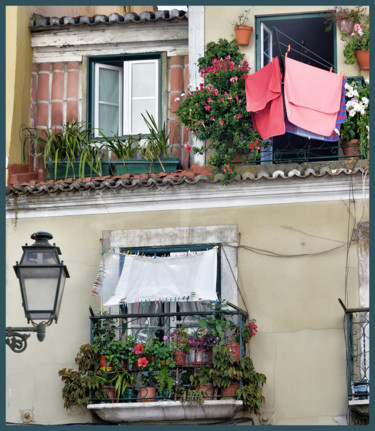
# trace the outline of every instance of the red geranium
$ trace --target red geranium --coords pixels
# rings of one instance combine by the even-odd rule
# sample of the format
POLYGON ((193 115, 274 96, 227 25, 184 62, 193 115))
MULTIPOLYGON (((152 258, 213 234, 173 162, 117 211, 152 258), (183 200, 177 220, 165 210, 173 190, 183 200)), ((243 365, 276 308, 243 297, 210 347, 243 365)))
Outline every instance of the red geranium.
POLYGON ((135 354, 141 354, 143 352, 143 348, 144 348, 142 344, 143 343, 138 343, 135 347, 135 354))
POLYGON ((138 367, 145 367, 147 365, 148 361, 146 357, 140 357, 142 358, 138 358, 138 367))

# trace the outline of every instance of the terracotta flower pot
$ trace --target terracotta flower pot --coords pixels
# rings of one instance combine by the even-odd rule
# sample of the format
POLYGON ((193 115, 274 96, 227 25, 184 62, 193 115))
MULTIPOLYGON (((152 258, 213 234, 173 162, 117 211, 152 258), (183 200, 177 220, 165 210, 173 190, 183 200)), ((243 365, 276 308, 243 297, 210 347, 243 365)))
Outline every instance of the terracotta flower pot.
POLYGON ((103 371, 111 371, 112 369, 113 368, 111 363, 106 359, 104 355, 100 355, 100 369, 103 371))
POLYGON ((352 20, 346 19, 340 19, 342 20, 338 20, 337 23, 341 33, 346 34, 351 34, 353 31, 355 24, 356 23, 352 20))
POLYGON ((105 385, 99 390, 102 392, 106 392, 108 396, 108 398, 113 399, 117 398, 116 397, 115 388, 110 386, 105 385))
POLYGON ((176 366, 186 366, 186 353, 181 351, 175 351, 173 357, 174 355, 174 360, 176 364, 176 366))
POLYGON ((239 387, 239 383, 237 382, 233 383, 228 387, 222 389, 222 396, 225 397, 235 397, 237 391, 239 387))
POLYGON ((368 70, 370 69, 369 62, 369 51, 367 50, 359 50, 355 52, 355 55, 360 69, 363 70, 368 70))
POLYGON ((237 342, 230 342, 232 343, 227 343, 226 346, 228 348, 231 350, 233 358, 237 361, 240 357, 240 344, 237 342))
POLYGON ((349 142, 341 142, 341 147, 343 152, 345 156, 350 156, 345 158, 347 159, 359 159, 358 155, 360 154, 360 148, 358 142, 360 141, 357 139, 353 139, 349 142))
POLYGON ((244 25, 238 25, 240 26, 235 26, 235 32, 238 46, 246 46, 249 44, 252 32, 253 32, 253 27, 244 25))
POLYGON ((204 392, 203 397, 205 399, 211 399, 213 398, 214 388, 211 382, 207 384, 199 387, 199 389, 200 389, 204 392))
POLYGON ((154 387, 142 387, 140 388, 139 389, 139 395, 140 393, 141 402, 152 402, 156 401, 156 388, 154 387))

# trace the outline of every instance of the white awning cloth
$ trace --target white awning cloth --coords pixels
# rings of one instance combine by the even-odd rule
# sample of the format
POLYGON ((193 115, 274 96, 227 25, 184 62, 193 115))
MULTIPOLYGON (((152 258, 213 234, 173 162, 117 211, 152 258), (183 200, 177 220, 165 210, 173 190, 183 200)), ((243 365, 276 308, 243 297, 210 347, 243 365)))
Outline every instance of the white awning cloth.
POLYGON ((217 260, 217 250, 215 246, 214 248, 195 255, 160 257, 150 257, 134 255, 126 255, 124 266, 116 288, 112 297, 105 302, 105 306, 117 305, 122 302, 131 303, 140 301, 181 300, 216 300, 217 260))

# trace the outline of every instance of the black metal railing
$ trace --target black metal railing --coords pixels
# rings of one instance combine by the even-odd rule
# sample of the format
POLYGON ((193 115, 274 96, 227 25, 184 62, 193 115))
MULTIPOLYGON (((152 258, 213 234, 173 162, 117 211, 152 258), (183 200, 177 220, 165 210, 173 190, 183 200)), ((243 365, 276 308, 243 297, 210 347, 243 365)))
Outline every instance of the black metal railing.
POLYGON ((347 378, 348 396, 349 404, 354 405, 369 402, 370 386, 370 377, 369 373, 370 365, 370 347, 369 343, 370 317, 370 311, 368 307, 356 308, 347 308, 340 302, 344 309, 346 317, 346 328, 347 358, 347 378))
POLYGON ((163 400, 200 402, 204 399, 220 399, 234 395, 205 381, 209 371, 214 365, 213 353, 220 347, 221 355, 218 361, 225 359, 225 354, 230 354, 234 362, 246 355, 246 347, 242 336, 248 314, 232 304, 226 303, 225 307, 215 308, 215 305, 205 305, 199 302, 181 303, 170 302, 140 303, 120 308, 120 313, 94 315, 91 309, 91 344, 97 345, 101 360, 100 368, 107 382, 104 388, 106 395, 91 392, 90 403, 103 402, 130 402, 163 400), (119 378, 122 374, 125 381, 124 390, 119 389, 119 378), (156 391, 150 387, 156 387, 156 391))

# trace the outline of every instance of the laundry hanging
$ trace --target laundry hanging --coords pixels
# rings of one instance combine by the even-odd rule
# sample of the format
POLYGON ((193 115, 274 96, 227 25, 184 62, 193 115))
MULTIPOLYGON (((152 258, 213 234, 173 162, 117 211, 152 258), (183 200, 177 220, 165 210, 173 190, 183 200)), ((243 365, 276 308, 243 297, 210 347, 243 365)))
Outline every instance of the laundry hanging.
POLYGON ((132 255, 125 256, 124 266, 116 288, 110 299, 105 302, 104 306, 113 306, 123 302, 132 303, 140 301, 179 300, 216 300, 217 260, 217 251, 216 247, 210 250, 194 255, 171 257, 151 257, 132 255))
POLYGON ((246 103, 247 111, 252 113, 252 120, 254 128, 258 131, 262 138, 264 140, 274 136, 281 135, 285 133, 281 79, 282 77, 278 58, 275 58, 272 62, 268 64, 261 69, 246 78, 245 89, 246 87, 246 103))
POLYGON ((296 126, 319 135, 330 136, 335 129, 337 117, 340 110, 342 86, 343 76, 328 72, 313 66, 308 65, 285 56, 284 98, 287 117, 288 121, 296 126))
POLYGON ((325 136, 310 132, 302 128, 298 127, 287 120, 285 122, 286 132, 294 134, 306 138, 324 141, 333 142, 338 140, 340 135, 340 129, 342 124, 346 121, 347 117, 346 113, 345 94, 345 85, 347 81, 346 77, 344 77, 342 82, 341 101, 340 108, 339 112, 337 116, 335 128, 330 136, 325 136))

